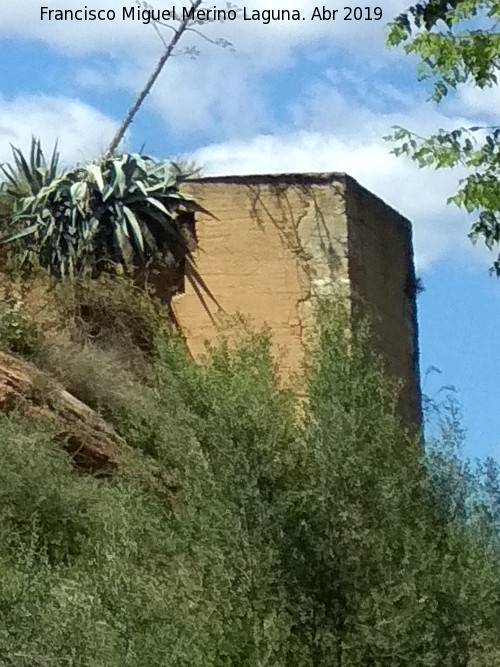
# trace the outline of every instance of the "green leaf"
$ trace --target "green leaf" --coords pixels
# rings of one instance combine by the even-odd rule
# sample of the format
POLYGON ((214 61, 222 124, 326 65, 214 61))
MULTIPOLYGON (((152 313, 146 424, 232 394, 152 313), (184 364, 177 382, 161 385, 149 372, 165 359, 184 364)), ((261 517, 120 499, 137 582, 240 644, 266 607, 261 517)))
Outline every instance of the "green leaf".
POLYGON ((103 176, 101 170, 100 164, 92 164, 87 167, 87 172, 90 176, 93 181, 97 186, 101 195, 104 193, 105 186, 103 176))
POLYGON ((149 196, 145 198, 147 202, 162 212, 166 217, 170 218, 171 214, 164 204, 157 199, 149 196))
MULTIPOLYGON (((133 267, 158 257, 158 251, 166 257, 179 257, 188 252, 185 239, 175 220, 179 212, 188 210, 194 213, 207 212, 189 197, 182 195, 173 185, 171 166, 135 154, 118 157, 80 167, 50 179, 40 144, 34 141, 31 148, 29 164, 33 176, 32 185, 27 187, 18 181, 25 178, 27 162, 17 150, 13 152, 17 173, 8 164, 1 169, 10 177, 9 186, 23 193, 16 196, 12 218, 16 231, 3 242, 19 241, 22 250, 33 249, 32 257, 37 256, 41 265, 52 274, 61 278, 72 278, 78 274, 94 270, 89 263, 104 260, 121 263, 132 273, 133 267)), ((57 165, 58 154, 54 148, 52 164, 57 165)))
POLYGON ((71 185, 70 190, 70 194, 72 201, 74 205, 78 205, 82 207, 86 202, 87 197, 88 193, 88 187, 86 183, 81 181, 79 181, 71 185))
POLYGON ((32 225, 12 235, 5 239, 1 240, 1 244, 8 244, 31 235, 38 231, 38 225, 32 225))
POLYGON ((142 259, 144 252, 144 247, 143 238, 140 226, 132 210, 128 206, 124 205, 123 207, 123 211, 128 221, 129 227, 132 232, 132 236, 135 240, 136 246, 139 251, 141 259, 142 259))

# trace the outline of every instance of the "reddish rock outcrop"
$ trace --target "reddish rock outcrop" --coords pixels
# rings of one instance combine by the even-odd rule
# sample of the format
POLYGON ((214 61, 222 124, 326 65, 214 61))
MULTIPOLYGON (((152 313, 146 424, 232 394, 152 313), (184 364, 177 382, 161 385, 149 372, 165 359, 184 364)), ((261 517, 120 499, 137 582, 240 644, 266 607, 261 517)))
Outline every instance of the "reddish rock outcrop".
POLYGON ((58 383, 30 363, 6 353, 0 352, 0 410, 7 411, 16 410, 22 415, 51 423, 57 438, 68 453, 77 467, 89 473, 107 475, 115 469, 127 444, 100 415, 67 391, 58 383))

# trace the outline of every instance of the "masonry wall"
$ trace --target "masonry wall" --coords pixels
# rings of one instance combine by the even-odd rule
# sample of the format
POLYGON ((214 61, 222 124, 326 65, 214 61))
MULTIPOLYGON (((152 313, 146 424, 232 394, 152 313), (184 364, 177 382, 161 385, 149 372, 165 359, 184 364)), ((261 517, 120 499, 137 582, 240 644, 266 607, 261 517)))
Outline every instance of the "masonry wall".
POLYGON ((406 418, 419 421, 420 397, 418 386, 417 339, 413 293, 407 288, 413 274, 411 227, 407 221, 348 177, 341 174, 292 175, 210 178, 191 182, 189 192, 216 217, 197 221, 198 242, 197 267, 217 302, 206 300, 205 309, 187 280, 184 293, 174 299, 173 309, 195 357, 204 351, 206 342, 215 340, 218 325, 231 322, 238 312, 258 326, 269 325, 285 376, 300 370, 304 352, 304 340, 314 331, 313 304, 315 294, 329 294, 340 285, 353 299, 357 312, 373 315, 380 350, 386 359, 388 370, 405 382, 401 406, 406 418))
POLYGON ((349 250, 349 277, 355 310, 359 315, 369 315, 375 333, 378 350, 385 359, 387 368, 391 375, 404 381, 405 387, 401 394, 401 411, 415 423, 421 423, 421 401, 418 356, 418 340, 416 318, 416 283, 414 269, 411 224, 393 209, 349 177, 344 177, 348 223, 349 250))
POLYGON ((197 268, 219 304, 208 301, 204 310, 192 288, 186 280, 186 292, 174 300, 174 310, 193 353, 198 356, 205 348, 205 340, 213 341, 216 335, 215 322, 224 323, 239 313, 249 318, 259 327, 265 324, 270 327, 285 374, 299 370, 303 357, 303 337, 311 326, 311 283, 308 266, 315 263, 315 273, 319 279, 329 279, 329 271, 323 266, 323 253, 317 251, 325 235, 319 224, 318 210, 331 210, 332 214, 327 226, 333 229, 339 241, 334 253, 339 268, 347 274, 347 263, 343 258, 347 227, 343 201, 339 194, 335 208, 330 186, 322 184, 305 189, 303 183, 288 183, 269 177, 265 179, 210 179, 190 184, 190 191, 216 218, 200 220, 196 226, 200 250, 197 255, 197 268))

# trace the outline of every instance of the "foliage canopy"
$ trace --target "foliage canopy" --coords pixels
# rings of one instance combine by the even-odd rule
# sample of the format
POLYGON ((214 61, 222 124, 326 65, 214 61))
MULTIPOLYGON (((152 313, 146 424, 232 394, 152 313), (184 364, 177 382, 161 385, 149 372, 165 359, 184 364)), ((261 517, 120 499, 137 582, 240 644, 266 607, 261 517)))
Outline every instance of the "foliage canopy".
POLYGON ((110 415, 136 453, 111 480, 101 481, 75 474, 65 456, 51 445, 50 432, 35 429, 30 423, 0 414, 0 614, 0 654, 6 667, 90 666, 273 667, 485 667, 499 665, 500 547, 498 537, 500 499, 498 470, 491 462, 475 472, 457 456, 456 447, 461 435, 453 410, 443 422, 441 435, 423 458, 395 415, 396 394, 372 351, 368 329, 362 328, 348 339, 344 308, 330 305, 323 310, 308 373, 310 399, 298 415, 295 397, 280 386, 266 335, 248 336, 236 348, 221 342, 200 365, 192 362, 181 342, 162 333, 158 339, 151 386, 137 386, 128 401, 110 415))
MULTIPOLYGON (((492 0, 429 0, 413 5, 390 24, 387 43, 392 47, 404 44, 405 53, 419 57, 418 80, 430 80, 433 85, 432 99, 439 103, 451 92, 464 85, 474 85, 481 89, 496 86, 500 59, 500 5, 492 0)), ((461 181, 458 191, 449 201, 478 216, 473 224, 469 236, 474 243, 481 238, 491 250, 500 243, 500 190, 498 186, 500 175, 500 125, 484 126, 471 126, 440 130, 428 138, 424 138, 413 132, 398 126, 390 138, 395 144, 394 153, 398 155, 408 155, 421 167, 450 168, 462 164, 469 174, 461 181)), ((500 276, 500 254, 493 263, 492 270, 500 276)))

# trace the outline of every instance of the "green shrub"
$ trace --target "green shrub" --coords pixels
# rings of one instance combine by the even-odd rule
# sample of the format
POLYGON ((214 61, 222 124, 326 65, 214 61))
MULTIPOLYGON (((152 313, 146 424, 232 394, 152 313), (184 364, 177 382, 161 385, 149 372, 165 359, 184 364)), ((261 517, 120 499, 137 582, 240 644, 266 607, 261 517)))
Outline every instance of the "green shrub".
POLYGON ((449 424, 426 459, 417 440, 406 434, 396 414, 397 387, 385 378, 380 360, 373 354, 369 329, 365 324, 346 337, 347 312, 341 303, 324 304, 319 316, 317 338, 309 369, 309 401, 305 432, 307 458, 303 460, 293 492, 284 496, 282 562, 292 617, 296 619, 286 664, 292 666, 332 665, 338 667, 373 665, 428 666, 481 664, 487 655, 499 655, 495 629, 500 619, 496 602, 500 593, 500 555, 497 530, 485 516, 484 493, 490 488, 489 503, 499 503, 499 488, 461 462, 451 434, 461 434, 457 423, 449 424))
POLYGON ((0 522, 3 545, 8 551, 22 544, 25 551, 31 550, 33 558, 39 558, 54 565, 63 562, 80 553, 89 537, 86 515, 88 508, 85 498, 87 487, 72 480, 71 464, 63 452, 53 444, 50 431, 35 427, 32 423, 15 418, 9 419, 2 415, 0 421, 2 444, 0 451, 0 522))
POLYGON ((40 336, 25 312, 22 303, 16 300, 12 300, 7 302, 0 302, 0 346, 3 350, 17 354, 29 358, 33 356, 40 344, 40 336))
POLYGON ((3 236, 7 231, 9 227, 12 213, 13 203, 12 198, 5 193, 0 192, 0 234, 3 236))
POLYGON ((193 362, 179 338, 160 334, 156 339, 155 374, 150 386, 138 388, 140 401, 117 407, 112 416, 117 427, 137 449, 112 479, 99 480, 77 474, 52 443, 51 434, 21 420, 0 415, 0 660, 6 667, 90 666, 113 665, 193 667, 386 667, 493 667, 499 664, 500 551, 499 540, 500 474, 492 463, 476 471, 459 459, 455 444, 461 433, 454 416, 444 421, 441 435, 425 455, 401 425, 396 413, 397 389, 384 375, 371 347, 367 326, 346 336, 349 319, 343 305, 326 304, 321 312, 307 375, 309 398, 300 404, 278 381, 268 336, 252 335, 235 347, 222 344, 209 351, 202 363, 193 362))
POLYGON ((127 346, 127 354, 137 354, 137 350, 150 354, 154 349, 157 336, 170 326, 164 307, 149 293, 136 285, 131 279, 121 276, 102 275, 97 279, 78 279, 73 282, 56 286, 54 294, 61 310, 66 313, 68 324, 78 334, 80 340, 91 340, 99 344, 116 347, 127 346))
POLYGON ((159 343, 157 368, 158 398, 165 413, 177 414, 176 422, 183 424, 185 434, 179 445, 159 443, 158 458, 178 471, 177 475, 191 506, 183 521, 188 543, 193 541, 207 568, 205 580, 218 595, 217 616, 222 633, 214 664, 255 665, 283 665, 290 629, 290 621, 279 573, 279 552, 277 545, 281 528, 275 505, 294 469, 300 446, 294 399, 288 391, 280 388, 268 335, 250 336, 236 347, 223 344, 209 351, 203 363, 197 365, 188 357, 181 341, 171 337, 159 343))

